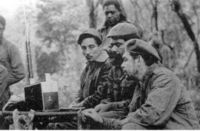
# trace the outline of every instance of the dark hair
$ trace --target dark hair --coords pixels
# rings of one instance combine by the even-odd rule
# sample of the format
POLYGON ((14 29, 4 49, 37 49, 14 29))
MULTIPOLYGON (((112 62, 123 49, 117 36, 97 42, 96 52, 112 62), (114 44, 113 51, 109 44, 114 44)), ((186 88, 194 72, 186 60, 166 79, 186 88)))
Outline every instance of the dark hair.
POLYGON ((141 57, 142 55, 142 59, 143 58, 146 65, 149 66, 150 66, 155 63, 158 63, 158 59, 151 55, 150 54, 142 53, 138 54, 140 53, 134 53, 130 52, 130 56, 131 54, 132 58, 136 58, 135 57, 140 55, 141 57))
POLYGON ((89 34, 84 34, 84 35, 81 40, 80 39, 79 45, 81 45, 83 40, 87 38, 92 38, 96 41, 98 46, 101 45, 102 41, 97 37, 93 35, 89 34))

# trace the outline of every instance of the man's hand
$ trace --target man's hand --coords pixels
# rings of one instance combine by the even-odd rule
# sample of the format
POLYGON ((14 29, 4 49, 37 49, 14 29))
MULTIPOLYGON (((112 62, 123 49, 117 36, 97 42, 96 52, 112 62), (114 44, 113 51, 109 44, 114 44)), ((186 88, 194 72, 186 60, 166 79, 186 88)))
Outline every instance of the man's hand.
POLYGON ((78 108, 83 107, 83 102, 77 103, 74 102, 70 104, 69 108, 78 108))
POLYGON ((103 123, 103 119, 102 118, 94 109, 89 109, 82 111, 82 116, 85 120, 84 121, 87 119, 92 119, 94 122, 103 123))
POLYGON ((98 112, 104 112, 108 111, 112 109, 112 105, 109 103, 107 104, 100 104, 95 107, 95 111, 98 112))
POLYGON ((125 118, 126 119, 122 119, 120 122, 120 123, 122 126, 127 123, 128 123, 129 119, 125 118))

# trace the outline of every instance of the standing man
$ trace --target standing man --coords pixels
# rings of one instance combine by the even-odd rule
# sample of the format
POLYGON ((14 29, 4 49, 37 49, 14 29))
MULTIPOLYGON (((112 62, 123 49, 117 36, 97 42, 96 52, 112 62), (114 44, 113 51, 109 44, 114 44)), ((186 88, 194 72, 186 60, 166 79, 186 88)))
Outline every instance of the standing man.
POLYGON ((95 110, 91 109, 83 111, 83 114, 87 117, 91 118, 95 121, 102 124, 102 126, 113 129, 144 129, 182 129, 199 129, 199 125, 198 120, 196 116, 192 102, 186 89, 181 83, 178 77, 171 71, 159 64, 160 59, 158 54, 156 50, 150 45, 144 41, 136 39, 132 39, 126 43, 126 48, 125 52, 123 56, 123 62, 122 67, 126 74, 130 79, 136 79, 142 83, 141 87, 135 88, 132 100, 129 106, 129 113, 126 118, 122 120, 110 119, 103 118, 95 112, 95 110))
POLYGON ((101 45, 105 48, 107 48, 107 47, 110 43, 111 42, 110 38, 107 38, 107 34, 108 34, 111 28, 119 23, 124 22, 126 22, 126 18, 125 11, 124 13, 119 2, 117 1, 119 0, 104 0, 103 6, 103 10, 105 15, 105 21, 102 27, 99 29, 97 30, 100 32, 102 39, 103 44, 101 45))
POLYGON ((101 34, 103 38, 103 40, 105 39, 108 33, 112 27, 119 23, 127 21, 126 20, 126 16, 124 11, 123 13, 120 3, 116 0, 105 0, 103 4, 103 9, 105 16, 105 21, 103 27, 102 26, 100 30, 99 28, 99 31, 101 34))
POLYGON ((1 64, 6 67, 9 73, 8 81, 8 85, 12 85, 12 84, 16 83, 21 80, 25 77, 25 73, 24 68, 20 55, 19 51, 16 46, 4 38, 3 35, 5 29, 6 23, 5 18, 2 16, 0 16, 0 64, 1 64))
MULTIPOLYGON (((111 28, 120 23, 126 23, 124 22, 131 23, 127 21, 126 13, 125 12, 120 4, 118 0, 104 0, 103 6, 103 10, 105 15, 105 21, 102 27, 98 30, 100 33, 103 39, 102 41, 103 41, 102 47, 103 45, 105 49, 106 48, 108 48, 106 47, 110 44, 111 40, 111 39, 107 37, 108 34, 111 29, 111 28)), ((142 30, 141 26, 137 25, 133 25, 137 27, 140 38, 141 38, 143 33, 142 30)))
MULTIPOLYGON (((16 83, 21 80, 25 77, 24 67, 18 50, 16 46, 10 42, 6 40, 3 36, 4 30, 5 30, 6 22, 5 18, 4 17, 0 15, 0 62, 1 66, 4 66, 8 72, 8 75, 5 81, 1 81, 4 82, 6 81, 8 83, 3 84, 1 88, 0 95, 1 95, 0 104, 1 106, 0 108, 1 110, 10 97, 10 91, 9 86, 15 83, 16 83)), ((0 128, 2 128, 1 126, 2 122, 0 122, 0 128)))

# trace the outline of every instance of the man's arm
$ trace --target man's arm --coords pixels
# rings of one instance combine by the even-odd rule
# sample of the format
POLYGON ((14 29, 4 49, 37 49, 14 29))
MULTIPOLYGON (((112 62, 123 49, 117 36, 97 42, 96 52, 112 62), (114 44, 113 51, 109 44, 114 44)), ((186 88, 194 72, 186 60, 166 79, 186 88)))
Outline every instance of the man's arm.
POLYGON ((104 118, 99 115, 94 109, 88 109, 83 111, 82 112, 82 119, 84 120, 88 120, 88 119, 96 122, 102 126, 102 129, 121 129, 121 128, 123 124, 123 119, 122 121, 120 120, 114 119, 104 118))
POLYGON ((100 103, 100 101, 106 97, 107 96, 107 92, 108 84, 109 84, 108 77, 110 70, 112 66, 108 63, 106 63, 102 70, 101 74, 99 75, 101 75, 99 79, 99 81, 100 79, 99 84, 95 93, 92 95, 88 97, 84 100, 83 105, 84 107, 89 108, 93 107, 100 103))
POLYGON ((2 109, 4 105, 2 104, 6 104, 3 102, 8 101, 4 99, 8 99, 7 96, 5 98, 6 93, 5 95, 5 91, 4 93, 5 90, 8 86, 7 82, 8 80, 8 72, 6 68, 4 66, 0 65, 0 109, 2 109))
POLYGON ((15 45, 11 45, 9 48, 9 56, 11 71, 9 74, 8 81, 9 85, 13 84, 21 80, 25 77, 25 72, 24 65, 23 65, 21 57, 19 51, 15 45))

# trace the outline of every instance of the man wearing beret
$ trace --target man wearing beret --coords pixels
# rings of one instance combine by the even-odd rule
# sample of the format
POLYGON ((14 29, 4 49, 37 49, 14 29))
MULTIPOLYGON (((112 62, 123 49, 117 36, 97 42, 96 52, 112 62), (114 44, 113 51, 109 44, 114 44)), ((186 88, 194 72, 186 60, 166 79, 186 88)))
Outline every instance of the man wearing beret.
MULTIPOLYGON (((78 108, 77 107, 91 108, 98 104, 102 98, 102 97, 106 97, 107 91, 107 80, 108 74, 111 68, 111 64, 107 61, 108 57, 107 53, 100 48, 100 46, 102 42, 99 32, 94 29, 89 29, 80 34, 80 35, 78 39, 78 43, 80 46, 82 50, 83 54, 87 60, 87 64, 85 68, 82 73, 80 80, 80 89, 78 93, 78 95, 76 99, 72 104, 73 105, 70 106, 78 108)), ((77 127, 77 122, 73 121, 75 122, 58 123, 49 125, 49 128, 60 129, 76 129, 77 127)))
POLYGON ((109 61, 112 65, 112 68, 110 72, 108 77, 109 82, 108 89, 107 98, 94 108, 102 117, 122 119, 123 118, 127 115, 128 111, 128 104, 130 103, 133 93, 134 89, 133 87, 137 86, 137 82, 135 80, 131 79, 127 79, 121 67, 121 65, 123 61, 122 57, 124 49, 124 44, 127 40, 135 38, 139 38, 139 34, 137 28, 133 25, 129 23, 119 23, 110 30, 107 37, 111 39, 111 43, 108 49, 107 48, 107 52, 109 56, 109 61))
MULTIPOLYGON (((10 42, 6 40, 3 36, 4 30, 5 30, 6 22, 4 17, 0 15, 0 64, 6 68, 8 72, 8 76, 6 82, 6 86, 2 87, 0 87, 1 88, 0 93, 0 110, 8 100, 10 96, 10 90, 8 86, 13 84, 21 80, 25 77, 25 73, 23 64, 21 59, 20 54, 16 46, 10 42)), ((0 127, 2 123, 0 120, 0 127)))
POLYGON ((143 84, 139 87, 135 89, 132 100, 129 106, 129 113, 126 118, 122 120, 110 119, 103 118, 99 115, 92 109, 85 110, 83 113, 85 117, 90 118, 109 129, 172 129, 199 129, 199 124, 195 113, 194 108, 185 87, 181 83, 178 77, 171 71, 166 68, 160 64, 160 58, 156 50, 150 45, 144 41, 137 39, 132 39, 127 42, 125 52, 123 56, 123 62, 122 67, 127 76, 131 79, 136 79, 143 84))

